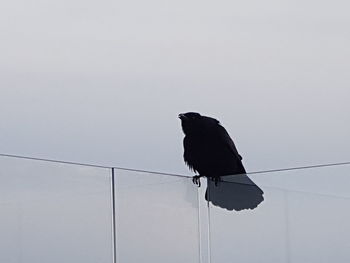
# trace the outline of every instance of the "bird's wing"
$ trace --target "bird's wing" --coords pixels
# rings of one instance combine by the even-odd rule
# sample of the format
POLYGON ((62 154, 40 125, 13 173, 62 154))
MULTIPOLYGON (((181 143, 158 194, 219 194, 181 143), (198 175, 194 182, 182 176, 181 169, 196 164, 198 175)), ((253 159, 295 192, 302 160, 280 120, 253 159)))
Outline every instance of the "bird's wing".
POLYGON ((207 128, 211 131, 212 135, 213 135, 218 138, 218 140, 226 146, 229 150, 237 159, 238 160, 242 160, 242 156, 239 154, 233 141, 226 130, 220 123, 219 121, 213 118, 204 116, 201 118, 205 119, 206 127, 207 128))
POLYGON ((217 128, 218 134, 218 135, 220 139, 225 145, 225 146, 229 148, 229 149, 234 155, 238 160, 242 160, 242 156, 238 153, 237 149, 233 141, 224 127, 219 124, 218 125, 218 130, 217 128))

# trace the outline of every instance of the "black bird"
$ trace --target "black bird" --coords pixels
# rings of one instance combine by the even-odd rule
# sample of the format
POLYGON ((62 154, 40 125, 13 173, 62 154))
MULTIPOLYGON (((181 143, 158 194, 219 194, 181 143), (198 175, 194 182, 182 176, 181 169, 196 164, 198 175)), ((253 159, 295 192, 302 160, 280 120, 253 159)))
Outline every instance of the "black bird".
POLYGON ((203 116, 198 113, 192 112, 178 115, 181 120, 182 126, 185 137, 183 142, 184 144, 184 160, 191 170, 199 173, 199 177, 205 176, 217 179, 224 175, 241 174, 247 173, 242 163, 242 159, 237 150, 234 143, 225 129, 216 119, 209 117, 203 116))
POLYGON ((242 158, 236 148, 234 143, 225 129, 217 119, 201 115, 195 112, 187 112, 189 113, 179 114, 181 121, 183 131, 185 135, 183 143, 184 145, 184 160, 191 170, 200 174, 193 177, 193 182, 200 186, 200 177, 204 176, 213 180, 208 180, 208 188, 206 194, 206 199, 216 205, 231 210, 254 209, 263 199, 263 191, 257 186, 247 177, 245 169, 242 163, 242 158), (221 177, 230 175, 240 175, 230 180, 224 180, 218 184, 221 178, 221 177), (245 202, 241 203, 243 197, 245 202))

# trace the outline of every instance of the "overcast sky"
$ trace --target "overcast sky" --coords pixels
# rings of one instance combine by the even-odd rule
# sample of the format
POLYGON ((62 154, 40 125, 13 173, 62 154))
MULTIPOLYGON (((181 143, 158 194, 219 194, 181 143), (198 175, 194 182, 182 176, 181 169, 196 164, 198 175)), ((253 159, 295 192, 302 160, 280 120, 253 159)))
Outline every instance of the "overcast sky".
POLYGON ((182 160, 182 133, 177 115, 181 112, 194 111, 218 118, 234 139, 248 171, 329 162, 350 160, 349 87, 350 81, 349 72, 350 60, 349 3, 343 0, 327 1, 321 0, 253 1, 165 1, 153 0, 111 1, 107 0, 95 1, 68 0, 56 1, 28 0, 14 0, 3 3, 0 9, 0 124, 0 152, 21 155, 189 174, 182 160))

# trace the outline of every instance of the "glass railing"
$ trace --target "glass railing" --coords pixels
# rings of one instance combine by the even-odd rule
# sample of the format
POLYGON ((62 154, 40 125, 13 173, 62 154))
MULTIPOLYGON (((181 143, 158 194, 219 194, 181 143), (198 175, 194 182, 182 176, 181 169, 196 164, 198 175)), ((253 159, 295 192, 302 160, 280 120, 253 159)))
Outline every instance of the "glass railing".
POLYGON ((116 195, 117 249, 117 262, 171 262, 175 263, 182 262, 199 262, 200 252, 199 241, 198 192, 197 186, 192 183, 191 179, 173 176, 120 170, 116 169, 115 172, 116 195))
POLYGON ((241 262, 287 262, 304 263, 321 262, 350 262, 350 215, 348 211, 350 196, 350 165, 221 177, 221 181, 201 180, 201 188, 192 183, 192 178, 147 172, 9 157, 2 156, 0 162, 0 262, 8 263, 67 262, 115 263, 158 262, 190 262, 212 263, 241 262))
POLYGON ((74 263, 81 262, 112 262, 113 256, 112 235, 113 237, 111 209, 112 205, 111 192, 111 170, 101 168, 52 162, 40 161, 18 158, 0 157, 0 262, 7 263, 19 263, 26 262, 31 263, 46 262, 55 263, 70 262, 74 263))
POLYGON ((217 186, 210 183, 209 193, 226 192, 232 203, 237 202, 249 208, 242 211, 240 205, 232 204, 230 208, 239 206, 239 211, 224 209, 218 205, 219 201, 210 202, 210 237, 211 263, 232 262, 232 258, 237 262, 293 262, 297 263, 342 262, 350 262, 350 205, 350 165, 338 166, 248 175, 251 179, 243 180, 237 176, 224 177, 223 182, 219 182, 217 186), (234 192, 240 192, 239 198, 234 192), (264 192, 262 201, 261 195, 262 191, 264 192), (252 209, 258 203, 257 207, 252 209))

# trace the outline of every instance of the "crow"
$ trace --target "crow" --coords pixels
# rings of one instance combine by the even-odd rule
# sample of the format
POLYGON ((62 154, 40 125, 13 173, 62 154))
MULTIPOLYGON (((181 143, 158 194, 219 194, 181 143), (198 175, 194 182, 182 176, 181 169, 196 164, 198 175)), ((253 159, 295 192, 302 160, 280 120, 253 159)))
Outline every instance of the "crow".
POLYGON ((183 142, 184 150, 184 160, 190 169, 200 174, 194 177, 194 182, 198 181, 200 177, 208 177, 218 181, 222 175, 245 174, 246 172, 242 162, 242 157, 238 152, 234 143, 227 132, 225 128, 221 125, 219 121, 213 118, 201 115, 195 112, 187 112, 189 113, 179 114, 179 118, 181 119, 182 129, 185 135, 183 142))
POLYGON ((205 177, 209 178, 205 195, 205 199, 215 205, 226 209, 239 211, 245 209, 254 209, 264 200, 263 195, 263 191, 246 175, 246 171, 242 163, 242 157, 238 152, 236 147, 226 130, 219 121, 213 118, 201 115, 195 112, 178 114, 181 121, 182 129, 185 135, 183 142, 184 150, 184 161, 192 171, 200 173, 193 177, 193 182, 200 187, 200 177, 205 177), (221 180, 225 175, 225 180, 221 180))

